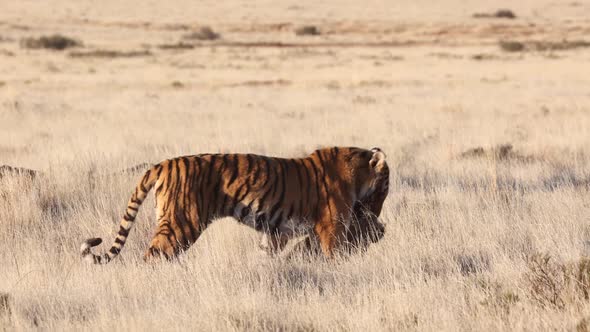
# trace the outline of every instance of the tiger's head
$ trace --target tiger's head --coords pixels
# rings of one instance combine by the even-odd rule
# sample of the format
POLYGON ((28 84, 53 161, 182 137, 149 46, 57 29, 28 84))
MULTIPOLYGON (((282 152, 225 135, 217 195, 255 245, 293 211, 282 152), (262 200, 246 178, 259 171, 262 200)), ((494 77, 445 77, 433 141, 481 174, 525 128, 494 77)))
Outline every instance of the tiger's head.
POLYGON ((385 160, 386 156, 384 152, 379 148, 374 148, 370 150, 352 150, 350 154, 346 159, 351 176, 351 183, 353 187, 354 202, 352 209, 352 221, 348 230, 347 239, 349 243, 358 248, 366 248, 369 243, 378 241, 384 236, 385 226, 379 221, 378 217, 381 212, 384 201, 387 196, 389 188, 389 168, 385 160))
POLYGON ((386 154, 379 148, 374 148, 370 150, 360 149, 351 149, 345 159, 345 167, 347 172, 350 176, 349 180, 355 201, 362 201, 377 192, 382 192, 388 190, 389 180, 389 168, 386 162, 386 154))

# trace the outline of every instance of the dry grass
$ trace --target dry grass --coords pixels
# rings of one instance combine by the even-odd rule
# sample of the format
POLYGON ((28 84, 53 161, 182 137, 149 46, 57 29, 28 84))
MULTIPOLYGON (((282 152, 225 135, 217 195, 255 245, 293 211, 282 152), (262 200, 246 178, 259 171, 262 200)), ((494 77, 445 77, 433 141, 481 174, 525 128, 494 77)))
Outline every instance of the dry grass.
POLYGON ((475 20, 468 15, 489 8, 489 2, 450 0, 418 7, 414 1, 344 1, 335 6, 323 3, 266 2, 264 6, 243 0, 193 2, 180 0, 173 6, 161 2, 105 1, 99 5, 59 0, 50 2, 7 1, 0 12, 4 50, 15 56, 2 56, 0 63, 0 164, 0 178, 0 330, 120 330, 491 331, 588 330, 590 311, 588 284, 590 170, 590 79, 582 66, 588 61, 590 48, 579 47, 552 59, 529 48, 528 40, 586 40, 588 4, 571 5, 547 0, 497 3, 499 7, 509 6, 522 20, 475 20), (380 146, 387 154, 391 170, 391 192, 384 206, 385 237, 364 252, 330 261, 302 254, 273 258, 259 252, 257 234, 229 219, 216 221, 178 262, 147 265, 141 259, 154 225, 153 198, 146 200, 122 255, 104 268, 81 264, 78 251, 81 240, 98 235, 111 242, 129 195, 146 164, 179 155, 209 152, 249 152, 287 157, 299 156, 326 145, 380 146), (50 31, 74 32, 87 46, 77 59, 45 48, 33 51, 19 47, 18 39, 50 31), (216 27, 225 39, 211 43, 183 40, 195 46, 180 52, 156 47, 176 42, 181 33, 190 32, 195 23, 216 27), (308 40, 293 35, 294 24, 317 24, 323 33, 308 40), (508 54, 494 44, 502 38, 524 42, 525 51, 508 54), (121 52, 151 50, 133 57, 121 52))

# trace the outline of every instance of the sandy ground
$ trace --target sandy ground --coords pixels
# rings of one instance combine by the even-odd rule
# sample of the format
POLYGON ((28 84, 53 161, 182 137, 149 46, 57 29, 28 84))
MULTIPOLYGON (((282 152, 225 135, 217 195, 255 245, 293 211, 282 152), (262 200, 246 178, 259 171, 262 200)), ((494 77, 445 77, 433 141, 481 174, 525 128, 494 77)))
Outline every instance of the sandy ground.
POLYGON ((590 129, 590 1, 439 1, 332 1, 326 2, 252 1, 75 1, 13 1, 0 7, 0 163, 44 171, 43 178, 34 182, 8 176, 0 178, 0 293, 8 294, 8 311, 0 298, 0 325, 8 329, 105 329, 202 330, 570 330, 590 314, 590 304, 554 271, 552 295, 540 293, 531 256, 549 254, 555 270, 588 255, 590 129), (80 263, 77 250, 81 240, 94 235, 110 240, 138 174, 109 174, 142 162, 155 162, 178 155, 208 152, 247 152, 280 156, 301 156, 323 145, 379 146, 388 153, 392 183, 382 220, 387 223, 387 236, 365 254, 329 262, 316 258, 284 260, 259 255, 256 234, 228 219, 215 224, 179 263, 147 266, 140 260, 154 222, 150 200, 139 215, 138 224, 119 260, 104 268, 88 267, 80 263), (22 39, 62 33, 81 42, 83 46, 61 51, 23 47, 22 39), (214 41, 187 40, 185 36, 207 25, 222 36, 214 41), (475 18, 474 13, 492 13, 501 7, 513 10, 517 19, 475 18), (498 45, 501 40, 523 42, 524 51, 507 52, 498 45), (320 36, 297 36, 293 31, 306 24, 318 27, 320 36), (100 58, 95 52, 114 51, 100 58))

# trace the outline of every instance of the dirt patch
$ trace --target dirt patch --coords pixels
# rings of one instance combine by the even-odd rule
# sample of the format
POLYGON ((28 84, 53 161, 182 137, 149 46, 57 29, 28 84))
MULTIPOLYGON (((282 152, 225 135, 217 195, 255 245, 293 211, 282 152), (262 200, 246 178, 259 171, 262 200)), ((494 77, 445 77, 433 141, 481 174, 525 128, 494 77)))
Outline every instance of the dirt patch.
POLYGON ((10 42, 14 41, 13 39, 9 37, 5 37, 0 35, 0 43, 10 42))
POLYGON ((514 19, 517 17, 514 13, 514 12, 508 9, 500 9, 493 13, 477 13, 473 14, 474 19, 475 18, 493 18, 510 19, 514 19))
POLYGON ((11 51, 2 49, 1 51, 0 49, 0 55, 11 57, 15 56, 15 53, 11 51))
POLYGON ((462 55, 445 52, 434 52, 427 54, 430 56, 442 59, 463 59, 463 57, 462 55))
POLYGON ((171 84, 172 87, 175 88, 180 89, 184 87, 185 86, 182 82, 178 81, 173 81, 171 84))
POLYGON ((491 60, 495 60, 499 59, 499 57, 493 54, 479 53, 481 54, 475 54, 471 56, 471 59, 479 61, 491 60))
POLYGON ((315 26, 303 26, 296 29, 295 30, 295 34, 298 36, 317 36, 321 34, 319 29, 315 26))
POLYGON ((221 38, 221 35, 213 30, 213 29, 207 26, 203 26, 205 27, 202 27, 198 30, 183 36, 183 39, 194 40, 209 41, 216 40, 221 38))
POLYGON ((534 42, 530 45, 537 51, 545 51, 564 50, 568 50, 582 48, 586 48, 590 47, 590 41, 581 40, 577 40, 571 41, 564 40, 559 42, 550 42, 544 41, 538 42, 534 42))
POLYGON ((521 42, 515 41, 508 41, 502 40, 500 41, 499 42, 499 46, 503 51, 510 52, 520 52, 525 50, 525 44, 521 42))
POLYGON ((291 84, 292 82, 288 80, 280 79, 276 79, 278 80, 252 80, 236 83, 229 84, 226 86, 231 87, 247 86, 251 87, 270 86, 286 86, 291 84))
POLYGON ((196 47, 192 44, 181 42, 177 42, 179 43, 167 44, 163 44, 156 46, 160 49, 169 50, 176 50, 189 49, 193 49, 196 47))
POLYGON ((560 51, 577 49, 582 48, 586 48, 590 47, 590 41, 582 40, 574 40, 570 41, 566 40, 558 41, 528 41, 524 42, 516 41, 508 41, 502 40, 498 42, 500 47, 503 51, 510 52, 535 51, 543 52, 544 51, 560 51))
POLYGON ((112 50, 94 50, 92 51, 74 51, 69 53, 69 56, 73 58, 128 58, 137 57, 150 56, 153 54, 147 50, 120 51, 112 50))
POLYGON ((46 36, 42 36, 38 38, 25 38, 20 41, 20 45, 22 48, 35 49, 39 49, 64 50, 70 48, 83 46, 82 42, 78 40, 68 37, 61 35, 55 34, 57 35, 46 36))
POLYGON ((4 317, 8 317, 11 315, 12 311, 11 304, 12 300, 10 294, 2 292, 0 292, 0 318, 4 317))
POLYGON ((244 42, 236 41, 216 42, 215 44, 205 43, 194 43, 195 48, 204 47, 210 47, 213 45, 217 47, 240 48, 308 48, 306 49, 315 48, 378 48, 407 47, 424 45, 424 43, 416 41, 411 40, 407 41, 394 41, 372 42, 317 42, 313 43, 309 42, 291 42, 269 41, 262 41, 244 42))

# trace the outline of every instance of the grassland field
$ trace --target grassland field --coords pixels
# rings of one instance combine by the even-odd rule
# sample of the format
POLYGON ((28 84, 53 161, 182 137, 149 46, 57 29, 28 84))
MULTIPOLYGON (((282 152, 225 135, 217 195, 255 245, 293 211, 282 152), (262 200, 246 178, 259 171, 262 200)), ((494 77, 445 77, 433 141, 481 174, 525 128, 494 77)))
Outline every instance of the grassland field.
POLYGON ((0 3, 0 164, 42 171, 35 180, 8 172, 0 173, 0 330, 102 330, 432 331, 585 331, 589 330, 590 243, 590 1, 507 1, 351 1, 162 1, 19 0, 0 3), (140 173, 118 171, 180 155, 210 152, 244 152, 286 157, 300 157, 320 147, 333 145, 383 148, 391 168, 390 191, 381 219, 387 225, 385 238, 362 254, 328 261, 320 257, 275 258, 259 253, 257 233, 230 219, 218 220, 178 262, 149 265, 141 260, 154 226, 153 197, 144 204, 123 253, 112 264, 98 268, 81 263, 78 250, 82 239, 98 236, 110 242, 140 173), (39 38, 56 35, 72 38, 61 50, 47 48, 39 38), (496 9, 511 9, 516 18, 495 17, 496 9), (304 26, 316 27, 301 35, 294 32, 304 26))

